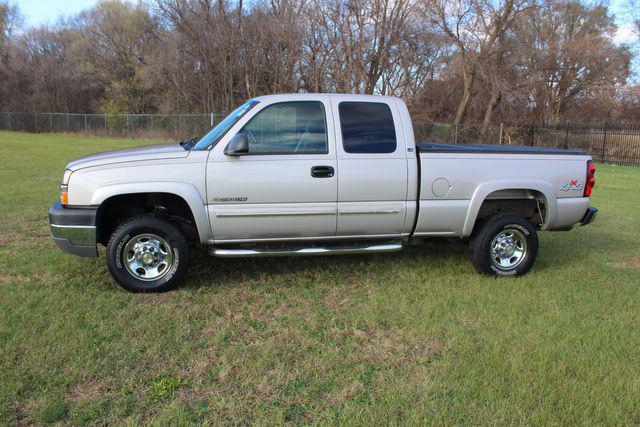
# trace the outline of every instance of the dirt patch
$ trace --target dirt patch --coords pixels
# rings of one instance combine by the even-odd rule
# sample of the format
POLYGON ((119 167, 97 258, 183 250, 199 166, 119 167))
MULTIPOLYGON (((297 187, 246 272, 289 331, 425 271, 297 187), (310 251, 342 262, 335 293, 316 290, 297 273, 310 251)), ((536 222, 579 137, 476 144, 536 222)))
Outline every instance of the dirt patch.
POLYGON ((353 352, 362 358, 378 364, 386 364, 390 366, 396 366, 400 364, 422 362, 428 361, 440 355, 447 348, 447 343, 432 339, 412 336, 405 334, 400 330, 380 330, 372 327, 365 330, 353 329, 346 332, 356 339, 352 344, 353 352))
POLYGON ((626 260, 613 263, 613 266, 617 268, 625 269, 629 269, 640 270, 640 256, 635 255, 630 257, 626 260))
POLYGON ((29 278, 25 276, 20 275, 16 276, 10 276, 0 275, 0 284, 3 284, 11 282, 15 283, 16 282, 24 282, 28 280, 29 278))
POLYGON ((79 400, 94 399, 105 395, 110 392, 110 384, 106 383, 102 383, 96 380, 90 381, 82 381, 72 386, 67 390, 66 395, 70 400, 79 400))
POLYGON ((330 309, 335 310, 342 309, 348 306, 351 300, 350 296, 351 288, 346 285, 336 285, 329 289, 326 295, 323 299, 323 303, 330 309))

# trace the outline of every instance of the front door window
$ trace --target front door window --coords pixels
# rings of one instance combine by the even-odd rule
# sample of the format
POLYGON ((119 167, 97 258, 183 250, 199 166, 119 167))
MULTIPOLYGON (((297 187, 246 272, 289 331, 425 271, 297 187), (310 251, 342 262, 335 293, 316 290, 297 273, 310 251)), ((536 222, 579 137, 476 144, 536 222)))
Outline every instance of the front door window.
POLYGON ((286 102, 270 105, 259 112, 240 130, 246 134, 249 142, 249 155, 288 154, 328 154, 327 134, 324 107, 321 102, 307 101, 299 102, 286 102))

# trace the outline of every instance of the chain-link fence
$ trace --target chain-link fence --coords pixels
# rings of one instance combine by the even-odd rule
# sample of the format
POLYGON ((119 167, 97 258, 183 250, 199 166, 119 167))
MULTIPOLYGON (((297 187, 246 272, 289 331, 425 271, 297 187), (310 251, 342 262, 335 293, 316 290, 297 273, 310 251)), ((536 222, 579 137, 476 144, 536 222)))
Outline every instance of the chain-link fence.
POLYGON ((522 145, 517 142, 512 140, 512 136, 507 132, 511 132, 510 128, 506 128, 502 125, 498 126, 458 125, 435 123, 430 124, 418 122, 414 124, 414 131, 416 140, 424 142, 439 142, 457 144, 479 144, 499 144, 508 143, 522 145))
POLYGON ((224 115, 210 114, 165 115, 151 114, 85 114, 63 113, 28 113, 0 112, 0 130, 7 130, 37 133, 78 133, 90 135, 133 138, 137 139, 144 138, 175 140, 184 139, 203 134, 209 128, 224 118, 224 115))
MULTIPOLYGON (((571 149, 585 151, 598 161, 626 165, 640 165, 640 125, 574 125, 550 127, 526 126, 506 126, 458 125, 416 122, 414 126, 416 141, 462 144, 470 143, 520 145, 571 149)), ((224 118, 223 114, 162 115, 152 114, 84 114, 62 113, 28 113, 0 112, 0 130, 7 130, 37 133, 76 133, 101 136, 124 137, 139 139, 181 140, 201 135, 224 118)))

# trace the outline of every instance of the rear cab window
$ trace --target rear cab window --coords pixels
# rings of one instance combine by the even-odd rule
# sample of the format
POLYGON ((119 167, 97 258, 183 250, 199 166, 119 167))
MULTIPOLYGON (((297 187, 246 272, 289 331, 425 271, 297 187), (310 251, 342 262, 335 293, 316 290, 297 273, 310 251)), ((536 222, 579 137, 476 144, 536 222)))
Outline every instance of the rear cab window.
POLYGON ((386 103, 374 102, 340 102, 339 107, 339 112, 344 152, 355 154, 378 153, 392 153, 396 151, 397 143, 394 121, 390 107, 386 103))

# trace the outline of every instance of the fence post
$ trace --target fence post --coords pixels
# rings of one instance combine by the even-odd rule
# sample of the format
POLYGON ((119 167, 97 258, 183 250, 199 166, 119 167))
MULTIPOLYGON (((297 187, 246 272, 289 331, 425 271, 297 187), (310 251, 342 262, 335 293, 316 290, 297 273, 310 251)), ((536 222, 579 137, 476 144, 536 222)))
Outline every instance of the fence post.
POLYGON ((454 131, 454 144, 457 144, 458 138, 458 124, 455 124, 454 131))
POLYGON ((503 123, 501 123, 500 126, 499 140, 499 144, 502 145, 503 135, 503 123))
POLYGON ((601 154, 601 162, 604 163, 605 159, 606 146, 607 136, 608 124, 606 121, 604 125, 603 138, 601 154))
POLYGON ((566 126, 565 138, 564 143, 564 149, 568 149, 568 141, 569 131, 569 127, 568 125, 564 125, 566 126))
POLYGON ((52 118, 52 114, 50 111, 49 115, 50 131, 52 134, 53 132, 53 125, 52 118))
POLYGON ((213 126, 214 124, 214 114, 212 111, 210 114, 210 126, 213 126))
POLYGON ((178 115, 178 138, 182 138, 181 129, 181 115, 178 115))
POLYGON ((535 124, 534 124, 532 125, 531 126, 531 146, 535 146, 535 124))
POLYGON ((129 115, 127 112, 126 119, 127 132, 127 136, 128 138, 130 134, 129 123, 129 115))
POLYGON ((67 111, 66 116, 66 131, 69 132, 69 114, 67 111))
POLYGON ((8 116, 8 129, 10 132, 11 128, 11 114, 9 111, 8 116))
POLYGON ((86 112, 84 115, 84 120, 85 134, 88 134, 87 117, 86 112))
POLYGON ((151 116, 151 131, 155 130, 154 129, 154 114, 149 115, 151 116))

